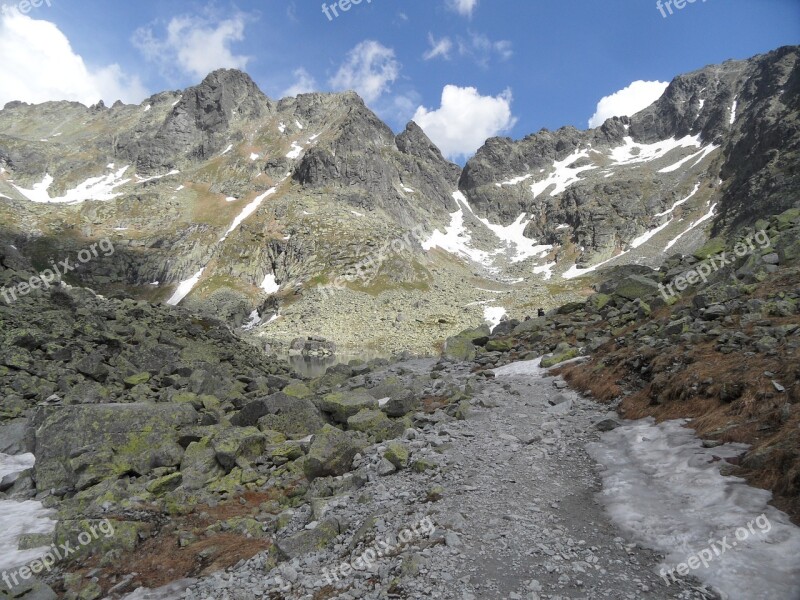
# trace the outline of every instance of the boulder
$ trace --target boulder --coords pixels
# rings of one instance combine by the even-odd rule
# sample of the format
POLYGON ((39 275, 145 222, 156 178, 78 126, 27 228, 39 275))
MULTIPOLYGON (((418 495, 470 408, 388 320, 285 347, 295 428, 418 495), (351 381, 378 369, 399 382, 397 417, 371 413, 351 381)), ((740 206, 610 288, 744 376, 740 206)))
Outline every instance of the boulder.
POLYGON ((348 419, 364 409, 374 409, 378 408, 378 401, 369 393, 365 390, 361 389, 351 390, 352 391, 330 393, 320 398, 315 398, 315 403, 318 409, 325 413, 329 414, 334 421, 343 424, 347 423, 348 419))
POLYGON ((184 450, 178 443, 179 429, 197 424, 200 417, 191 405, 136 403, 66 406, 41 409, 33 421, 39 425, 36 431, 34 479, 39 490, 76 487, 80 478, 85 482, 119 476, 129 473, 145 475, 155 468, 176 466, 181 463, 184 450))
POLYGON ((362 432, 367 434, 379 442, 398 437, 403 434, 405 427, 401 421, 394 421, 388 418, 385 413, 379 410, 365 409, 355 415, 349 418, 347 422, 349 429, 362 432))
POLYGON ((366 446, 366 442, 351 433, 345 432, 330 425, 325 425, 321 431, 315 435, 307 456, 304 467, 305 474, 310 480, 319 477, 343 475, 351 470, 354 457, 366 446))

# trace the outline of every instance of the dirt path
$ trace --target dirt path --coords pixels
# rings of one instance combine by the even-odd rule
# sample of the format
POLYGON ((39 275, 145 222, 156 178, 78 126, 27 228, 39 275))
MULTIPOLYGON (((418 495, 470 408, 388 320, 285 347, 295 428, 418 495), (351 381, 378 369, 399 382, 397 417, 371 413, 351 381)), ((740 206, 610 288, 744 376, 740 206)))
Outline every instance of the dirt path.
MULTIPOLYGON (((585 443, 599 435, 593 424, 607 415, 601 407, 555 385, 563 382, 541 376, 537 369, 513 365, 498 371, 498 378, 480 383, 470 418, 462 422, 432 414, 430 424, 407 434, 412 464, 417 461, 432 468, 419 472, 412 468, 381 476, 383 446, 372 447, 359 461, 356 475, 366 478, 366 483, 330 499, 311 510, 298 509, 286 533, 317 530, 320 522, 336 521, 344 531, 327 550, 300 553, 266 574, 263 557, 256 557, 221 576, 202 581, 187 592, 186 599, 247 600, 254 598, 353 598, 526 599, 607 598, 620 599, 714 598, 688 581, 668 587, 654 570, 661 557, 624 540, 594 498, 600 487, 594 464, 584 450, 585 443), (355 568, 339 567, 346 561, 355 568)), ((448 374, 467 378, 468 365, 452 365, 448 374)))

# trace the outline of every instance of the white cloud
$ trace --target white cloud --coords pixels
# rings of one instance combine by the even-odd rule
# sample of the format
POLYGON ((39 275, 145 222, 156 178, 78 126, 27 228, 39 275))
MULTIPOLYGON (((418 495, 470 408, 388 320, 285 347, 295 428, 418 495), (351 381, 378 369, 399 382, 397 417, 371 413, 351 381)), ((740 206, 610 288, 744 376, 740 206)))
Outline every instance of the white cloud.
POLYGON ((36 20, 17 11, 4 9, 0 15, 0 108, 7 102, 14 100, 36 103, 54 100, 71 100, 90 105, 102 100, 108 104, 120 99, 127 103, 138 103, 149 94, 136 76, 126 75, 118 64, 95 68, 88 67, 82 57, 74 52, 68 39, 52 22, 36 20))
POLYGON ((331 87, 338 91, 349 90, 355 90, 368 103, 373 102, 386 92, 394 81, 398 78, 401 66, 395 58, 394 51, 373 40, 364 40, 349 52, 347 60, 342 64, 337 72, 330 80, 331 87))
POLYGON ((159 38, 150 26, 141 28, 134 33, 133 42, 148 60, 160 64, 165 73, 171 73, 177 68, 180 73, 202 78, 216 69, 223 68, 245 69, 251 57, 234 54, 231 44, 244 41, 245 15, 239 14, 228 19, 217 20, 210 16, 177 16, 172 18, 166 28, 165 37, 159 38))
POLYGON ((300 94, 312 92, 319 90, 315 78, 302 67, 295 70, 293 74, 295 78, 295 82, 288 88, 282 92, 282 97, 293 96, 300 94))
POLYGON ((453 10, 464 16, 471 17, 478 4, 478 0, 447 0, 448 6, 453 10))
POLYGON ((468 39, 459 38, 458 43, 458 50, 460 55, 472 58, 475 62, 484 67, 487 67, 493 56, 497 56, 502 60, 509 60, 513 55, 513 47, 512 42, 505 40, 492 41, 488 36, 478 33, 470 32, 468 39))
POLYGON ((449 37, 444 37, 437 41, 430 32, 427 37, 432 48, 423 54, 424 60, 430 60, 437 57, 441 57, 446 59, 450 58, 450 52, 453 46, 453 43, 449 37))
POLYGON ((425 132, 447 157, 454 159, 471 155, 489 138, 509 130, 516 122, 511 111, 512 96, 509 89, 496 97, 488 96, 481 96, 475 88, 448 85, 443 89, 440 109, 429 110, 422 106, 418 107, 413 119, 425 132))
POLYGON ((667 82, 638 80, 633 82, 627 87, 601 99, 597 105, 596 111, 589 120, 588 124, 590 128, 600 127, 608 118, 616 116, 630 116, 644 109, 660 98, 669 84, 667 82))

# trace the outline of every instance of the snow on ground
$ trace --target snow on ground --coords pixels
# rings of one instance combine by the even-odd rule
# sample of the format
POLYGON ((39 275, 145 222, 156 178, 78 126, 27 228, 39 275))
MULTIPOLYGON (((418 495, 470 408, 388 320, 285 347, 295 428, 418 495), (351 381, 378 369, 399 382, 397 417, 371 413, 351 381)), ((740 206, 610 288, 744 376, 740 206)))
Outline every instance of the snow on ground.
POLYGON ((543 280, 548 280, 552 278, 553 274, 553 270, 557 264, 555 262, 551 262, 543 265, 533 267, 533 274, 544 274, 543 280))
POLYGON ((415 193, 415 191, 411 188, 406 186, 402 186, 403 191, 407 192, 408 193, 415 193))
POLYGON ((261 156, 257 153, 251 153, 249 158, 250 158, 251 161, 255 161, 261 156))
POLYGON ((496 187, 501 188, 504 186, 511 186, 516 185, 525 181, 534 176, 531 174, 526 174, 528 175, 519 176, 503 182, 495 183, 496 187))
POLYGON ((354 215, 358 217, 362 217, 366 216, 364 214, 354 210, 349 211, 354 215))
POLYGON ((148 112, 153 107, 149 104, 144 108, 143 112, 148 112))
POLYGON ((185 579, 177 581, 156 589, 139 588, 130 594, 125 595, 121 600, 176 600, 183 597, 183 592, 198 581, 195 579, 185 579))
MULTIPOLYGON (((54 530, 55 521, 51 519, 53 512, 44 508, 40 502, 32 501, 24 501, 0 500, 0 572, 7 571, 27 564, 43 555, 47 548, 43 547, 21 551, 17 549, 19 537, 24 534, 49 534, 54 530)), ((33 454, 27 454, 12 456, 0 453, 0 480, 9 475, 20 472, 33 466, 35 461, 33 454)))
POLYGON ((664 223, 644 233, 630 242, 631 248, 637 248, 645 243, 664 229, 672 222, 672 218, 664 223))
POLYGON ((632 137, 624 137, 625 144, 611 150, 610 157, 616 165, 626 165, 647 162, 664 157, 671 151, 678 148, 686 148, 691 147, 700 148, 701 144, 699 134, 695 136, 686 136, 680 139, 672 139, 666 140, 652 144, 640 144, 633 141, 632 137))
POLYGON ((540 368, 541 357, 527 361, 519 361, 500 367, 493 369, 496 378, 525 375, 537 378, 542 377, 546 374, 546 369, 540 368))
POLYGON ((668 250, 682 237, 702 223, 712 218, 714 214, 717 205, 716 203, 712 205, 707 213, 695 221, 685 230, 667 244, 665 248, 665 252, 668 250))
MULTIPOLYGON (((46 174, 41 182, 33 185, 32 189, 25 189, 15 185, 15 189, 29 200, 36 203, 52 203, 77 204, 88 200, 109 201, 122 194, 114 192, 116 188, 130 182, 130 179, 122 179, 129 166, 125 166, 115 171, 96 177, 90 178, 79 184, 74 188, 67 191, 60 197, 50 197, 48 190, 54 181, 52 175, 46 174)), ((108 166, 109 170, 114 168, 113 164, 108 166)))
POLYGON ((292 142, 292 150, 286 154, 286 158, 293 159, 298 159, 301 154, 303 150, 302 146, 298 145, 296 142, 292 142))
POLYGON ((190 278, 180 282, 177 289, 169 300, 167 300, 167 304, 174 305, 178 304, 189 294, 199 281, 204 271, 205 267, 203 267, 190 278))
POLYGON ((232 143, 231 145, 230 143, 226 148, 221 154, 222 155, 224 155, 228 153, 233 147, 232 143))
POLYGON ((484 307, 484 318, 486 322, 490 325, 490 330, 494 330, 494 329, 501 321, 501 320, 507 313, 506 309, 502 307, 484 307))
POLYGON ((304 126, 298 121, 300 120, 296 120, 295 123, 298 128, 302 130, 304 129, 304 126))
POLYGON ((738 98, 735 98, 731 107, 729 124, 733 125, 736 119, 737 110, 738 102, 738 98))
POLYGON ((276 282, 276 278, 274 274, 271 273, 266 275, 263 281, 260 286, 267 294, 273 294, 278 292, 281 286, 276 282))
POLYGON ((284 123, 280 123, 278 127, 278 129, 280 133, 284 133, 285 132, 286 126, 284 123))
POLYGON ((669 209, 653 216, 659 217, 668 215, 672 213, 677 207, 683 204, 693 197, 697 192, 700 188, 700 183, 698 183, 690 194, 684 198, 675 202, 669 209))
POLYGON ((180 185, 176 188, 175 192, 180 191, 184 189, 185 189, 185 187, 184 185, 180 185))
POLYGON ((460 192, 455 192, 453 196, 459 208, 451 214, 451 224, 445 228, 444 234, 436 228, 427 241, 422 242, 423 249, 427 251, 437 247, 456 255, 461 256, 488 267, 490 263, 489 253, 470 247, 471 237, 464 225, 464 210, 459 203, 459 197, 464 198, 460 192))
POLYGON ((496 251, 495 254, 506 253, 513 263, 520 262, 529 258, 543 256, 553 249, 551 245, 539 245, 537 241, 524 236, 524 230, 533 218, 524 219, 528 213, 521 213, 512 225, 504 226, 493 224, 487 219, 478 217, 474 213, 465 196, 460 191, 453 194, 455 200, 466 208, 482 223, 500 239, 504 247, 496 251))
POLYGON ((550 193, 551 197, 563 192, 570 186, 581 179, 577 176, 582 172, 597 168, 597 165, 587 165, 579 167, 570 167, 573 163, 580 159, 589 157, 589 149, 577 150, 572 154, 560 161, 554 161, 554 171, 547 176, 544 180, 537 182, 531 185, 531 190, 535 198, 552 185, 556 186, 550 193))
POLYGON ((237 201, 237 198, 230 196, 225 198, 226 202, 233 202, 237 201))
POLYGON ((225 241, 228 235, 234 231, 241 223, 257 210, 263 201, 263 200, 272 195, 276 192, 277 187, 273 187, 266 191, 265 193, 258 196, 247 205, 244 208, 241 212, 235 219, 222 238, 220 238, 220 242, 225 241))
POLYGON ((576 263, 560 276, 564 279, 573 279, 592 272, 604 265, 620 257, 627 253, 626 251, 587 268, 579 268, 576 263))
POLYGON ((247 322, 242 325, 242 329, 247 331, 251 330, 261 323, 261 319, 257 309, 254 309, 250 314, 247 322))
POLYGON ((656 425, 651 418, 626 424, 603 435, 600 441, 587 446, 589 453, 605 470, 601 473, 603 488, 600 497, 612 519, 624 532, 653 549, 666 554, 664 567, 671 570, 703 550, 711 550, 711 541, 719 549, 724 537, 731 547, 699 567, 690 571, 691 575, 726 592, 731 600, 751 600, 755 598, 800 598, 800 528, 793 526, 785 514, 767 504, 772 495, 767 491, 750 487, 740 478, 721 476, 718 460, 738 456, 746 447, 740 444, 730 444, 707 450, 691 429, 683 428, 684 420, 669 421, 656 425))
POLYGON ((151 181, 178 174, 180 174, 180 170, 172 170, 166 174, 153 176, 147 178, 143 178, 137 174, 135 176, 137 179, 136 183, 140 184, 151 181))

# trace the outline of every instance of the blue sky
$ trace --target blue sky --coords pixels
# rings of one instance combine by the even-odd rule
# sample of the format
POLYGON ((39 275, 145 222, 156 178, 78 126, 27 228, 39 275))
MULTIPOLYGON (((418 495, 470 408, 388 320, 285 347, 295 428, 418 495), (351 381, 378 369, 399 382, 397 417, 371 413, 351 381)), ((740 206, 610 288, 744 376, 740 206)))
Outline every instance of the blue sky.
POLYGON ((42 5, 22 13, 5 10, 0 21, 0 105, 13 98, 31 101, 66 98, 90 102, 101 94, 108 104, 121 96, 126 102, 140 102, 147 94, 197 84, 208 71, 219 66, 245 69, 268 95, 276 99, 288 92, 356 88, 379 115, 398 131, 414 116, 450 157, 463 160, 488 136, 498 134, 519 138, 545 127, 555 129, 566 124, 585 129, 600 99, 639 81, 664 83, 634 86, 627 95, 606 101, 607 111, 631 111, 652 100, 675 75, 731 58, 742 59, 783 45, 800 43, 800 2, 796 0, 702 0, 660 11, 655 0, 569 0, 558 2, 523 0, 364 0, 344 12, 331 0, 327 18, 320 0, 161 1, 111 2, 107 0, 37 0, 42 5))

